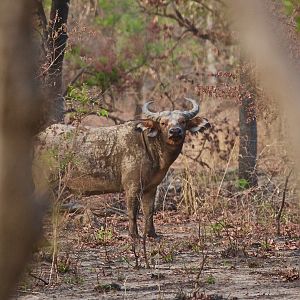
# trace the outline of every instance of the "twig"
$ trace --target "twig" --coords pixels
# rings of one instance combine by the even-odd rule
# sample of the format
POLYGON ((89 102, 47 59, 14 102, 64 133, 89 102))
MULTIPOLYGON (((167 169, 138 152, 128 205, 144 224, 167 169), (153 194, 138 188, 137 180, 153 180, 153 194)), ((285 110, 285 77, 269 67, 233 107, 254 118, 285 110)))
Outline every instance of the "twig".
POLYGON ((199 153, 195 159, 197 162, 199 158, 200 158, 203 151, 206 143, 208 139, 206 138, 204 141, 204 142, 200 151, 199 152, 199 153))
POLYGON ((147 237, 145 232, 144 231, 143 238, 143 248, 144 256, 146 267, 147 268, 148 268, 149 270, 150 266, 147 254, 147 250, 146 243, 147 237))
POLYGON ((107 212, 111 212, 121 215, 129 216, 128 215, 127 213, 126 210, 123 210, 112 206, 108 206, 106 210, 107 212))
POLYGON ((204 229, 204 234, 201 233, 201 222, 199 218, 198 227, 198 235, 199 245, 201 240, 202 244, 202 247, 201 252, 202 258, 200 266, 196 276, 195 283, 195 288, 193 292, 194 296, 199 291, 200 287, 200 276, 202 275, 204 268, 206 262, 208 257, 208 250, 205 251, 206 233, 205 226, 203 227, 204 229))
POLYGON ((205 162, 201 160, 200 162, 198 159, 191 156, 186 153, 183 154, 183 155, 188 158, 199 164, 201 166, 207 167, 210 171, 211 169, 211 167, 205 162))
POLYGON ((49 285, 49 282, 40 277, 35 275, 30 272, 29 271, 28 275, 38 280, 42 281, 45 285, 49 285))
MULTIPOLYGON (((113 116, 109 114, 107 117, 108 118, 114 121, 116 125, 117 124, 121 124, 126 122, 126 121, 120 118, 113 116)), ((77 110, 75 108, 72 108, 65 110, 64 113, 65 114, 74 112, 77 113, 77 110)), ((92 111, 84 115, 85 116, 91 115, 95 115, 99 116, 100 115, 96 112, 92 111)), ((93 193, 87 193, 87 195, 93 195, 93 193)))
POLYGON ((199 283, 199 280, 204 268, 206 261, 208 257, 208 255, 206 251, 205 253, 203 249, 202 254, 202 259, 200 267, 196 277, 196 283, 199 283))
POLYGON ((138 0, 138 4, 141 10, 145 13, 149 15, 154 15, 166 18, 172 19, 176 21, 180 27, 184 28, 199 38, 204 40, 208 40, 212 42, 213 43, 214 42, 214 38, 212 34, 211 33, 201 32, 201 30, 195 26, 196 25, 189 20, 189 19, 185 18, 177 8, 175 4, 172 1, 172 8, 174 12, 175 13, 167 13, 166 6, 163 12, 157 11, 159 10, 153 11, 149 11, 146 6, 145 6, 139 1, 138 0))
POLYGON ((106 233, 107 231, 107 213, 105 213, 104 232, 105 230, 104 239, 104 246, 105 254, 105 258, 107 262, 110 262, 109 253, 107 247, 107 239, 106 241, 107 237, 106 233))
POLYGON ((135 264, 134 268, 137 269, 139 268, 139 256, 137 252, 136 251, 136 239, 133 238, 131 246, 131 249, 134 255, 135 259, 135 264))
POLYGON ((280 208, 276 216, 277 228, 277 235, 280 235, 280 221, 283 209, 285 204, 286 194, 288 183, 290 177, 292 173, 293 169, 291 169, 285 180, 285 184, 284 186, 282 199, 280 208))
POLYGON ((223 183, 229 167, 229 163, 230 164, 234 149, 235 149, 236 141, 236 140, 235 138, 234 144, 230 153, 227 163, 224 173, 219 186, 218 191, 217 189, 216 200, 217 200, 219 196, 223 183))
POLYGON ((97 212, 99 211, 93 211, 93 214, 97 216, 97 217, 101 216, 101 217, 108 213, 112 213, 117 214, 123 216, 127 216, 127 215, 126 211, 112 206, 108 206, 106 207, 104 213, 103 211, 97 212))

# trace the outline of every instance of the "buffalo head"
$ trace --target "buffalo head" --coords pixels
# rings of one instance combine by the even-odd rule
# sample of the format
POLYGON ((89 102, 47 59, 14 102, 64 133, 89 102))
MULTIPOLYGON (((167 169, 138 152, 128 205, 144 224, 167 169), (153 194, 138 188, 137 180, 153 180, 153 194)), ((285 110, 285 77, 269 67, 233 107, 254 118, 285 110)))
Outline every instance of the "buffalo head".
POLYGON ((185 98, 187 101, 191 102, 193 106, 191 110, 187 111, 181 111, 177 110, 171 111, 154 112, 150 111, 148 107, 153 101, 145 103, 142 110, 147 119, 141 121, 137 127, 147 132, 148 137, 156 137, 160 132, 162 140, 167 144, 176 146, 183 143, 187 130, 194 134, 202 131, 210 127, 209 123, 206 118, 196 117, 199 112, 199 106, 195 100, 189 98, 185 98))

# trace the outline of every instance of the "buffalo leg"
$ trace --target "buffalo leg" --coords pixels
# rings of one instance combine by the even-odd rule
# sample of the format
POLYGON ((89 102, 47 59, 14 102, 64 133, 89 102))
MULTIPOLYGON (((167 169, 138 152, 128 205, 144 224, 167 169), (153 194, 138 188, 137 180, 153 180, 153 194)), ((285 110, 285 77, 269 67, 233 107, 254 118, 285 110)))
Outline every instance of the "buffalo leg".
POLYGON ((148 236, 148 237, 152 237, 157 238, 158 236, 155 231, 153 219, 154 209, 155 202, 156 188, 151 190, 144 193, 142 199, 142 206, 144 217, 145 223, 144 234, 148 236))
POLYGON ((127 209, 128 213, 129 221, 129 232, 130 236, 134 238, 138 238, 137 216, 138 215, 139 207, 139 203, 138 196, 137 198, 138 193, 129 191, 131 192, 126 192, 127 209))

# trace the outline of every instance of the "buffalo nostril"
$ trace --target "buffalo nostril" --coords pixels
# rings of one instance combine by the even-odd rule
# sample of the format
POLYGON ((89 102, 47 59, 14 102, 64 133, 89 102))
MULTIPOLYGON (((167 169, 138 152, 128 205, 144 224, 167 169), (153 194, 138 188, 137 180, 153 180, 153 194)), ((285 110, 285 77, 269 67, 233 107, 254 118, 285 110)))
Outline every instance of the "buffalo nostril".
POLYGON ((171 128, 169 131, 170 134, 173 135, 182 135, 182 129, 178 127, 174 128, 171 128))

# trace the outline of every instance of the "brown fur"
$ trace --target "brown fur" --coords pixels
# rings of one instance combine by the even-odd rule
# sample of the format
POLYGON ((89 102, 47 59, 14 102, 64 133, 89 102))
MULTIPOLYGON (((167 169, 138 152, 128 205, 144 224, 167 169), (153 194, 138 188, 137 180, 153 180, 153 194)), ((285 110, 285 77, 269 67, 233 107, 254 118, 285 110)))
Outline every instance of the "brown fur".
POLYGON ((162 126, 157 122, 150 120, 133 121, 120 125, 103 128, 81 127, 75 127, 60 124, 52 125, 39 135, 36 150, 36 157, 39 161, 46 154, 53 153, 54 159, 48 159, 47 166, 53 174, 58 171, 53 165, 59 166, 59 160, 63 161, 67 157, 71 157, 70 162, 72 166, 67 177, 66 185, 72 190, 82 193, 104 193, 125 191, 129 220, 129 228, 130 236, 138 237, 137 218, 138 211, 141 204, 145 220, 145 234, 152 237, 156 236, 153 220, 154 206, 154 201, 157 187, 164 177, 170 166, 180 154, 184 140, 184 138, 174 141, 167 135, 168 128, 176 123, 173 119, 169 118, 169 125, 162 126))

